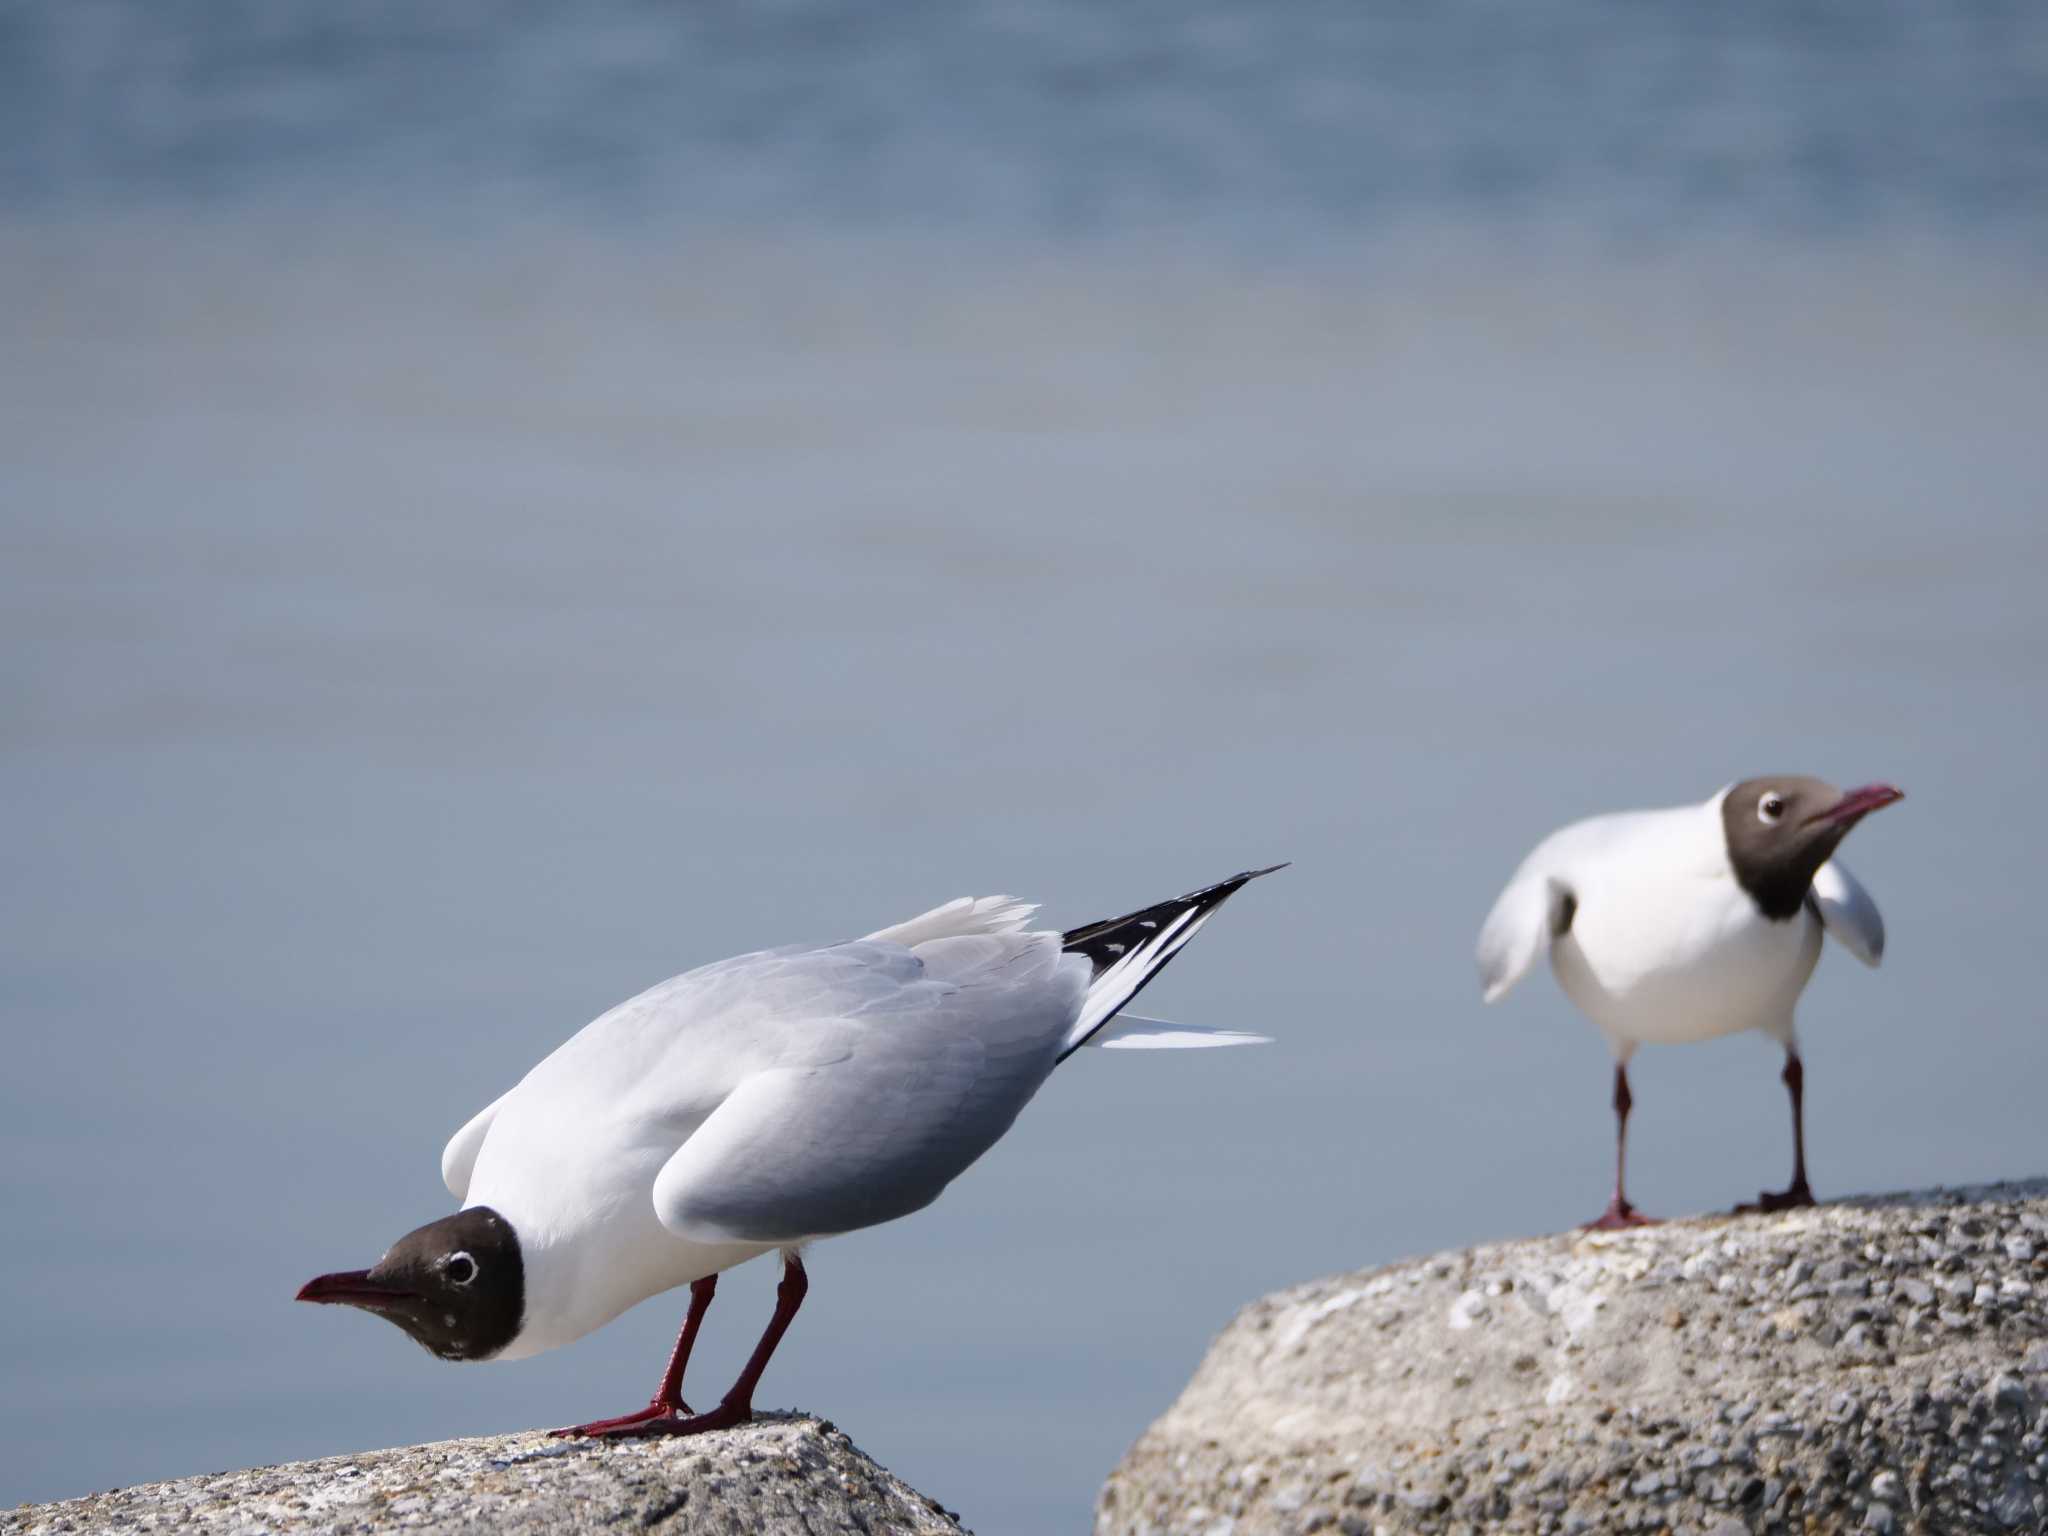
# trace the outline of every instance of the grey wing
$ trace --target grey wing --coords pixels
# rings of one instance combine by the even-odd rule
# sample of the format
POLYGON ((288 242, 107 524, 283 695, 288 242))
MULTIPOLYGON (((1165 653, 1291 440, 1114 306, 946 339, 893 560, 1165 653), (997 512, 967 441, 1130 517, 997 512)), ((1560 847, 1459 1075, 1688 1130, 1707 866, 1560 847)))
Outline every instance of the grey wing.
POLYGON ((1554 939, 1570 929, 1584 873, 1615 849, 1677 817, 1693 815, 1689 807, 1676 811, 1641 811, 1604 814, 1575 822, 1547 836, 1527 855, 1495 902, 1483 925, 1475 951, 1485 1002, 1497 1001, 1521 979, 1554 939))
POLYGON ((768 1066, 747 1075, 671 1157, 656 1180, 652 1200, 663 1226, 693 1241, 788 1244, 869 1226, 921 1209, 1000 1137, 1049 1074, 1085 988, 1087 967, 1062 957, 1057 934, 949 938, 917 947, 923 973, 863 1002, 828 1028, 839 1047, 832 1059, 768 1066))
POLYGON ((1528 970, 1557 934, 1568 926, 1573 896, 1558 875, 1525 867, 1500 894, 1483 925, 1475 953, 1485 1001, 1491 1003, 1505 994, 1528 970))
POLYGON ((1876 967, 1882 958, 1886 940, 1882 917, 1872 897, 1839 860, 1830 860, 1816 873, 1807 900, 1821 920, 1826 931, 1866 965, 1876 967))

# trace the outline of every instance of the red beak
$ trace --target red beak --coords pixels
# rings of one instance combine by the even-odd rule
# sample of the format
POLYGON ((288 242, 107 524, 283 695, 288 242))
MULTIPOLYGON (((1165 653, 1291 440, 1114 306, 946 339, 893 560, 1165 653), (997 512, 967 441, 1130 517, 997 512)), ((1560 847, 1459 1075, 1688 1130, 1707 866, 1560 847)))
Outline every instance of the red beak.
POLYGON ((1902 791, 1890 785, 1878 783, 1847 790, 1836 804, 1812 818, 1814 822, 1852 825, 1866 815, 1904 798, 1902 791))
POLYGON ((390 1307, 404 1301, 418 1299, 414 1293, 373 1278, 368 1271, 330 1273, 314 1278, 299 1289, 295 1300, 308 1302, 346 1304, 377 1310, 390 1307))

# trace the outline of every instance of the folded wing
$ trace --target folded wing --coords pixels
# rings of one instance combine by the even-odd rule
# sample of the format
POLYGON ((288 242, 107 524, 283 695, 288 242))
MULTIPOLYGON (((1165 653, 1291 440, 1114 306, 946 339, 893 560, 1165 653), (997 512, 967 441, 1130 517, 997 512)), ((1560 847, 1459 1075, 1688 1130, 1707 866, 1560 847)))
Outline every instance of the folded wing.
POLYGON ((652 1203, 663 1226, 692 1241, 789 1244, 866 1227, 921 1209, 1003 1134, 1049 1074, 1087 983, 1087 968, 1063 956, 1055 933, 955 936, 918 945, 923 972, 832 1025, 838 1059, 795 1066, 770 1066, 747 1075, 670 1158, 655 1181, 652 1203))
POLYGON ((491 1124, 506 1096, 502 1095, 460 1128, 449 1141, 443 1152, 441 1166, 444 1183, 458 1201, 465 1200, 475 1165, 491 1124))

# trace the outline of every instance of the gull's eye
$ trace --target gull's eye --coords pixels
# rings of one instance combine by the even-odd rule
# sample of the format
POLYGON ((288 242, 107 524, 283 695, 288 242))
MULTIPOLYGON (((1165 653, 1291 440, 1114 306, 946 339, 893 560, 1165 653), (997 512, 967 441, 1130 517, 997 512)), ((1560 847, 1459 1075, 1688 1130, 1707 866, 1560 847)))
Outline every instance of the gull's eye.
POLYGON ((1785 810, 1785 801, 1777 792, 1767 792, 1760 799, 1757 809, 1758 818, 1766 824, 1775 824, 1780 820, 1785 810))
POLYGON ((465 1287, 474 1282, 478 1272, 478 1267, 472 1256, 465 1252, 458 1252, 449 1256, 442 1265, 450 1283, 460 1287, 465 1287))

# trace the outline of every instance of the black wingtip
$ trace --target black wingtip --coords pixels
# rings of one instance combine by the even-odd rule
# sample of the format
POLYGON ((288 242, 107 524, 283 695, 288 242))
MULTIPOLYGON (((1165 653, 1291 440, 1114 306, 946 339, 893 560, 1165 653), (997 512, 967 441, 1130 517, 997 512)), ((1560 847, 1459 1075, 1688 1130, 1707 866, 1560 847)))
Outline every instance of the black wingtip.
POLYGON ((1284 863, 1238 873, 1229 878, 1139 910, 1072 929, 1061 935, 1066 953, 1083 955, 1093 967, 1088 1003, 1081 1017, 1095 1019, 1086 1034, 1066 1045, 1058 1059, 1063 1060, 1102 1027, 1115 1012, 1128 1004, 1180 949, 1213 912, 1247 882, 1288 866, 1284 863))
MULTIPOLYGON (((1087 924, 1068 931, 1062 937, 1067 950, 1084 948, 1091 942, 1124 927, 1166 914, 1191 909, 1212 910, 1252 880, 1288 867, 1291 860, 1274 865, 1245 871, 1182 895, 1133 912, 1087 924)), ((1108 957, 1096 957, 1099 968, 1108 963, 1108 957)))
POLYGON ((1292 861, 1284 861, 1270 866, 1244 871, 1223 880, 1189 893, 1177 900, 1184 903, 1199 903, 1215 896, 1227 896, 1253 880, 1289 867, 1292 861))

